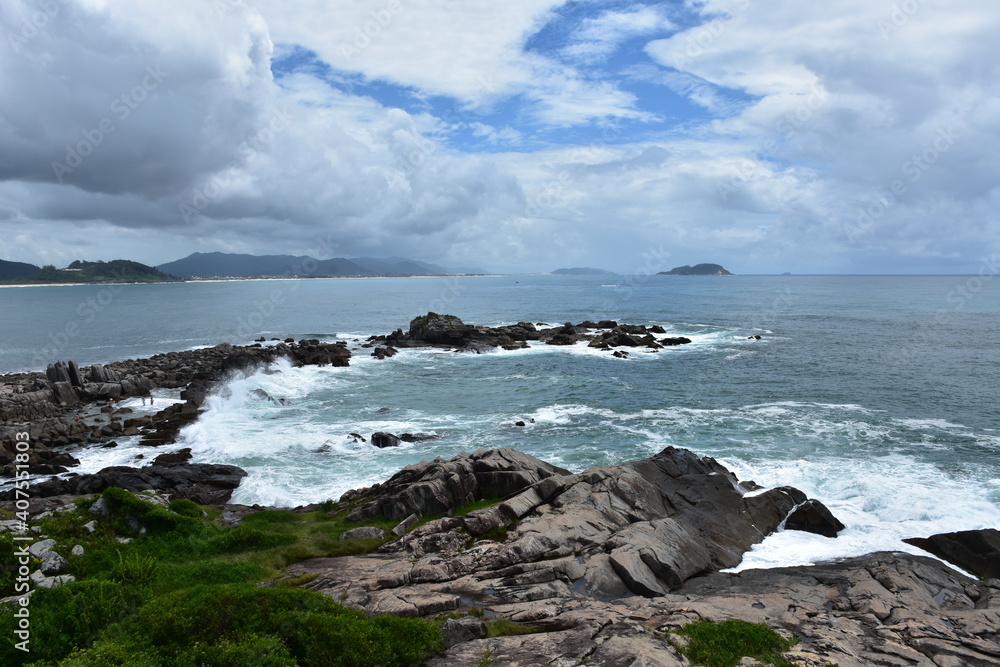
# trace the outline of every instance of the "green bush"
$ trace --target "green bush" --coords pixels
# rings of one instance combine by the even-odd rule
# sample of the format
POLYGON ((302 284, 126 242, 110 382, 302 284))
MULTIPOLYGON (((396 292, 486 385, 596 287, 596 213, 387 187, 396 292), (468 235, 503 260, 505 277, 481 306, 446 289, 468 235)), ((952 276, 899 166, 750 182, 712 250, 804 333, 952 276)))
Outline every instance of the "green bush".
MULTIPOLYGON (((32 595, 30 607, 31 631, 31 653, 27 654, 14 648, 10 638, 0 644, 0 665, 19 665, 38 660, 58 660, 77 648, 88 648, 101 630, 132 612, 142 599, 142 593, 121 583, 101 580, 90 580, 69 583, 57 588, 36 590, 32 595)), ((0 610, 0 627, 9 628, 14 627, 14 610, 8 605, 0 610)))
POLYGON ((75 656, 76 665, 113 665, 108 656, 124 654, 124 647, 136 647, 146 656, 162 656, 165 665, 295 665, 322 667, 381 665, 386 667, 418 664, 441 645, 440 631, 431 623, 422 620, 385 617, 366 618, 364 614, 346 608, 318 593, 301 589, 264 588, 246 584, 212 586, 203 585, 163 595, 149 601, 134 615, 120 623, 109 640, 99 644, 91 651, 75 656), (105 662, 87 662, 92 653, 105 662))
POLYGON ((203 512, 198 504, 188 499, 181 498, 171 500, 169 504, 169 509, 175 513, 184 516, 195 518, 200 518, 203 512))
POLYGON ((124 556, 119 552, 117 565, 113 573, 114 579, 128 585, 149 586, 157 576, 158 564, 154 558, 141 555, 132 549, 124 556))
POLYGON ((215 667, 246 667, 250 665, 257 667, 295 667, 296 661, 279 637, 256 634, 251 634, 246 636, 233 639, 224 639, 214 645, 197 645, 177 656, 170 664, 180 667, 200 667, 204 665, 215 667))
POLYGON ((154 533, 167 531, 172 529, 182 520, 190 521, 189 517, 182 517, 157 504, 143 500, 130 492, 116 487, 109 487, 103 491, 102 496, 109 505, 112 516, 117 519, 120 528, 130 528, 127 521, 128 517, 134 517, 147 531, 154 533))
POLYGON ((726 620, 721 622, 697 621, 689 623, 676 630, 676 633, 689 638, 689 645, 679 650, 695 665, 701 665, 705 667, 736 667, 744 656, 748 656, 775 667, 795 667, 795 665, 782 659, 781 654, 795 644, 794 640, 786 640, 766 625, 738 620, 726 620))

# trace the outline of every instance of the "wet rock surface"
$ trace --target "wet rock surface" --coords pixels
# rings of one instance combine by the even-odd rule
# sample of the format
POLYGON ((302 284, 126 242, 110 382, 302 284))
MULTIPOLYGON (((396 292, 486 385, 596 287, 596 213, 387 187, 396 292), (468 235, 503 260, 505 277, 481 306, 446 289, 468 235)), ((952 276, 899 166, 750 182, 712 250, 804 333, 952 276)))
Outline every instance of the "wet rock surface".
POLYGON ((234 346, 224 343, 211 348, 155 355, 147 359, 136 359, 81 368, 73 361, 50 364, 44 372, 0 375, 0 470, 5 477, 16 473, 17 433, 28 433, 31 443, 27 470, 34 474, 56 474, 80 463, 65 449, 78 446, 106 443, 120 436, 144 435, 143 444, 156 446, 174 442, 179 429, 196 419, 207 395, 230 373, 265 366, 281 358, 289 358, 294 365, 348 366, 351 353, 344 343, 324 343, 316 339, 271 345, 234 346), (152 416, 130 419, 128 409, 117 407, 114 402, 123 398, 149 395, 156 388, 185 389, 181 396, 185 403, 172 405, 152 416), (92 413, 82 420, 80 414, 92 413))
MULTIPOLYGON (((619 347, 644 348, 652 351, 693 342, 685 337, 668 337, 657 339, 655 334, 666 333, 661 326, 628 325, 608 320, 597 322, 586 321, 575 325, 568 322, 560 326, 539 328, 530 322, 519 322, 513 325, 490 327, 467 324, 455 316, 429 313, 412 320, 406 333, 401 328, 387 335, 370 337, 367 342, 372 345, 384 344, 393 349, 434 346, 479 353, 498 348, 513 350, 527 347, 529 341, 538 341, 551 345, 571 345, 585 341, 591 347, 609 351, 619 347)), ((379 346, 372 356, 378 356, 379 346)))
MULTIPOLYGON (((33 503, 40 499, 58 496, 77 496, 98 493, 109 487, 118 487, 132 492, 151 491, 164 491, 176 498, 187 498, 199 503, 214 505, 226 503, 247 472, 237 466, 217 464, 180 464, 154 465, 138 468, 123 466, 110 467, 93 474, 71 476, 65 479, 53 478, 30 487, 29 494, 33 503)), ((0 501, 15 501, 15 491, 0 492, 0 501)))
POLYGON ((823 518, 836 520, 822 504, 787 486, 749 495, 734 476, 714 460, 670 447, 651 459, 571 474, 514 450, 485 450, 410 466, 383 484, 345 494, 358 519, 384 512, 398 515, 418 509, 443 516, 422 524, 370 555, 307 560, 287 568, 286 576, 317 575, 306 586, 366 612, 428 617, 449 614, 446 650, 425 665, 478 664, 487 657, 495 665, 685 665, 670 631, 691 621, 736 619, 764 623, 799 640, 785 658, 803 665, 914 665, 919 666, 1000 665, 1000 580, 975 581, 934 559, 898 553, 881 553, 811 566, 726 573, 718 571, 739 563, 744 552, 803 507, 823 518), (533 634, 487 638, 474 612, 488 620, 505 619, 536 628, 533 634), (447 516, 456 506, 496 496, 498 503, 460 516, 447 516), (491 481, 498 472, 506 475, 502 488, 491 481))

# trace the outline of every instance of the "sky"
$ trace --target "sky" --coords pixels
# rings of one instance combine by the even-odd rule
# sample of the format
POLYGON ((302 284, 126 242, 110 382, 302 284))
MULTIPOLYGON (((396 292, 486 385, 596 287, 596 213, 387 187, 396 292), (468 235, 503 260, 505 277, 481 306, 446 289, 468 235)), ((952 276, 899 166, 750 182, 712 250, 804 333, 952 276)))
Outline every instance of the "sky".
POLYGON ((632 273, 714 261, 737 273, 977 273, 1000 249, 1000 4, 993 0, 766 0, 615 1, 481 0, 6 0, 0 4, 0 259, 64 266, 72 261, 125 258, 156 266, 197 252, 282 253, 319 257, 396 256, 499 272, 535 272, 582 265, 632 273))

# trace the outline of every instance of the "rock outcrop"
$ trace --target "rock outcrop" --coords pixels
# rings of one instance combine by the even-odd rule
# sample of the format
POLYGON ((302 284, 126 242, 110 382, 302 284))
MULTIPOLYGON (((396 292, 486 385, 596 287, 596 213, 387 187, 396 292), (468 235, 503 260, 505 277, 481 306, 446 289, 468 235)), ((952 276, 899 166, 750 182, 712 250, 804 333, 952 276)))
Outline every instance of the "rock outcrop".
POLYGON ((403 536, 369 555, 308 560, 287 568, 286 577, 312 576, 306 585, 365 612, 431 617, 449 613, 445 651, 424 664, 437 667, 461 664, 529 665, 686 665, 677 648, 681 640, 669 632, 693 620, 741 620, 764 623, 799 640, 784 658, 802 665, 933 667, 1000 665, 1000 580, 975 581, 935 560, 907 554, 882 553, 821 565, 728 573, 718 571, 739 563, 746 549, 798 513, 803 528, 837 533, 839 523, 822 504, 787 486, 747 495, 753 484, 741 483, 718 462, 670 447, 654 457, 628 465, 599 467, 575 475, 513 450, 485 450, 410 466, 383 484, 345 494, 341 501, 354 506, 353 519, 383 515, 406 519, 393 533, 403 536), (488 638, 479 618, 462 613, 485 609, 486 619, 504 619, 534 627, 533 634, 488 638), (497 504, 456 516, 453 510, 466 503, 497 496, 497 504), (444 515, 405 532, 419 514, 444 515))
POLYGON ((236 371, 264 366, 282 358, 288 358, 296 365, 319 365, 348 366, 351 353, 344 342, 326 343, 313 339, 264 345, 236 346, 224 343, 211 348, 155 355, 147 359, 130 360, 81 368, 73 361, 50 364, 44 373, 11 374, 0 377, 0 468, 7 477, 14 473, 15 433, 28 432, 32 443, 28 470, 36 475, 62 472, 79 461, 60 449, 76 445, 102 443, 123 435, 145 434, 144 444, 157 445, 172 442, 180 428, 197 417, 205 396, 219 380, 236 371), (157 388, 186 388, 185 404, 167 408, 154 416, 135 420, 123 419, 125 412, 108 403, 106 421, 77 419, 78 413, 94 410, 103 403, 131 396, 144 396, 157 388))
MULTIPOLYGON (((466 324, 458 317, 430 312, 411 321, 407 333, 400 329, 388 335, 369 337, 368 344, 386 343, 395 354, 395 348, 434 346, 452 348, 462 351, 483 352, 498 348, 513 350, 527 347, 528 341, 538 341, 551 345, 571 345, 583 341, 591 347, 607 350, 617 347, 640 347, 654 350, 693 342, 685 337, 667 337, 657 340, 654 335, 666 332, 660 326, 627 325, 608 320, 597 322, 586 321, 576 325, 568 322, 561 326, 540 328, 529 322, 497 327, 487 327, 466 324)), ((380 347, 376 347, 373 356, 392 356, 380 347)))
POLYGON ((983 579, 1000 579, 1000 530, 992 529, 985 529, 934 535, 928 538, 912 538, 904 541, 925 550, 983 579))
POLYGON ((354 521, 380 516, 401 520, 412 515, 445 515, 474 501, 495 498, 498 504, 457 516, 445 516, 423 525, 371 556, 310 561, 295 567, 320 574, 316 586, 373 613, 392 608, 423 615, 431 607, 451 608, 468 599, 476 604, 505 605, 580 595, 595 599, 665 595, 693 577, 739 564, 745 551, 778 528, 792 510, 808 500, 800 491, 785 487, 747 496, 731 473, 711 458, 700 458, 686 450, 670 448, 651 458, 628 465, 597 467, 576 475, 514 450, 485 450, 408 466, 385 483, 345 494, 341 500, 356 507, 348 518, 354 521))
MULTIPOLYGON (((99 493, 109 487, 118 487, 132 492, 151 491, 164 491, 177 498, 186 498, 202 504, 220 505, 226 503, 247 473, 237 466, 216 464, 156 464, 140 468, 120 466, 106 468, 97 473, 70 477, 66 479, 53 478, 30 487, 29 494, 33 501, 43 498, 70 495, 75 496, 99 493)), ((0 492, 0 501, 14 501, 15 491, 0 492)))

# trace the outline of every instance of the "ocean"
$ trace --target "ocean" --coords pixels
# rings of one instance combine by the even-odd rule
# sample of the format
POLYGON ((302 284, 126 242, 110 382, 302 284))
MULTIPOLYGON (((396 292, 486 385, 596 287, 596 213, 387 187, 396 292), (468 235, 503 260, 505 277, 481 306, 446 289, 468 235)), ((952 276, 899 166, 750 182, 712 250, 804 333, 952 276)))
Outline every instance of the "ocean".
MULTIPOLYGON (((641 459, 672 445, 714 457, 741 477, 766 486, 793 485, 825 503, 848 526, 836 540, 792 531, 775 534, 748 554, 740 568, 798 564, 885 549, 921 552, 901 539, 1000 525, 1000 423, 995 403, 1000 392, 1000 285, 988 276, 751 276, 711 277, 519 275, 515 276, 242 281, 147 285, 0 288, 0 372, 38 370, 59 358, 85 365, 227 342, 246 343, 261 336, 347 340, 355 350, 350 368, 295 368, 282 364, 230 378, 199 421, 185 429, 174 448, 191 447, 195 461, 236 464, 250 471, 233 502, 290 506, 339 497, 346 490, 382 481, 408 463, 485 447, 515 447, 573 471, 641 459), (580 344, 475 355, 432 349, 407 350, 380 362, 359 346, 369 335, 388 333, 428 311, 455 314, 468 323, 494 325, 524 321, 552 324, 604 319, 659 326, 694 343, 618 359, 580 344), (441 439, 382 450, 348 436, 378 431, 433 433, 441 439), (254 388, 288 400, 285 406, 260 399, 254 388)), ((138 465, 137 455, 151 452, 122 437, 116 449, 74 450, 85 473, 110 465, 138 465)), ((159 389, 152 409, 133 398, 124 403, 139 413, 164 407, 178 392, 159 389)))

